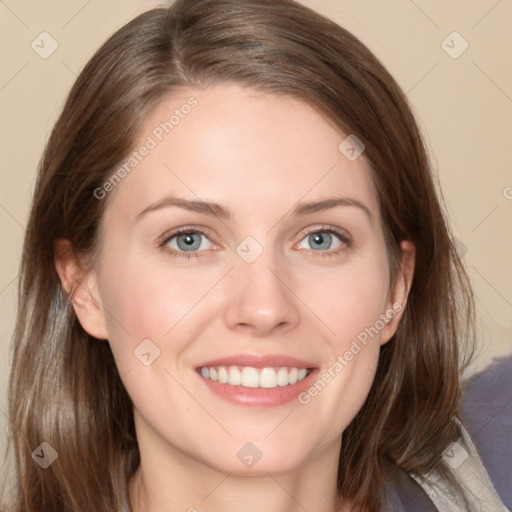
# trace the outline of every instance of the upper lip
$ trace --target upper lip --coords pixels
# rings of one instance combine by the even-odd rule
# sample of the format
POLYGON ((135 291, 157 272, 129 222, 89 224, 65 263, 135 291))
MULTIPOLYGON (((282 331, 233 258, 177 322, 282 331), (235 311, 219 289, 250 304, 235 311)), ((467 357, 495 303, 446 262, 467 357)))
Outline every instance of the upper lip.
POLYGON ((286 367, 307 368, 305 369, 315 368, 316 366, 313 362, 307 361, 284 355, 264 355, 242 354, 238 354, 207 361, 196 367, 198 368, 207 367, 230 366, 245 366, 257 368, 272 367, 286 367))

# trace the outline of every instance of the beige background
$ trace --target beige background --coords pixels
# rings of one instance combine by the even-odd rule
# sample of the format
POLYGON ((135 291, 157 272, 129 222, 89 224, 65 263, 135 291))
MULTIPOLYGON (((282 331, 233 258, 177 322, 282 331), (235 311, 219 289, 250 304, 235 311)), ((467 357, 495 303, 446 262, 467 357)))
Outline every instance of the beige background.
MULTIPOLYGON (((484 367, 493 356, 512 352, 512 231, 511 226, 512 202, 511 144, 512 126, 512 86, 510 21, 512 17, 512 2, 508 0, 388 0, 308 0, 302 2, 330 17, 353 32, 380 58, 408 94, 419 119, 441 183, 453 228, 477 294, 480 322, 480 354, 471 371, 484 367), (452 58, 444 49, 456 56, 466 43, 470 46, 457 58, 452 58)), ((0 0, 0 64, 1 153, 0 226, 2 236, 0 276, 0 446, 2 450, 6 424, 6 387, 10 354, 9 345, 15 317, 17 275, 25 224, 38 160, 67 93, 79 71, 102 41, 133 16, 159 4, 149 0, 75 0, 27 1, 0 0), (58 49, 45 60, 31 48, 32 40, 42 46, 40 34, 47 31, 58 43, 58 49)))

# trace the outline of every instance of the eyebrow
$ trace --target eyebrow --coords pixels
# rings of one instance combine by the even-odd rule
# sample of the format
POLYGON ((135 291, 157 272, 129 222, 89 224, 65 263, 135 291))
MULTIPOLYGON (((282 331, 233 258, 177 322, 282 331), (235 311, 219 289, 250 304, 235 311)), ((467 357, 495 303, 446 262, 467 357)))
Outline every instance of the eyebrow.
MULTIPOLYGON (((153 203, 136 215, 135 222, 137 222, 148 213, 165 208, 176 207, 195 212, 208 215, 222 219, 228 220, 232 218, 231 212, 223 206, 214 202, 199 200, 190 200, 174 197, 168 197, 153 203)), ((299 216, 303 216, 331 209, 340 206, 351 206, 361 209, 367 216, 371 224, 373 225, 374 219, 370 210, 365 204, 358 200, 346 197, 337 197, 323 200, 299 203, 292 211, 292 215, 299 216)))

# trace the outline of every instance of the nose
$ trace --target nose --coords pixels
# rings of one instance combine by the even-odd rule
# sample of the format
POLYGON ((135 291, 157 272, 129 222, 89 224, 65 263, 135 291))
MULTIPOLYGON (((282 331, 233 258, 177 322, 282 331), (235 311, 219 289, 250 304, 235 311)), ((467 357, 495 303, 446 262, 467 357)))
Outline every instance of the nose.
POLYGON ((231 329, 247 333, 257 337, 262 337, 266 336, 274 331, 283 333, 294 328, 299 321, 298 299, 291 286, 289 273, 283 265, 277 265, 275 258, 264 252, 256 261, 249 263, 242 260, 237 261, 233 270, 229 275, 227 304, 224 312, 226 325, 231 329))

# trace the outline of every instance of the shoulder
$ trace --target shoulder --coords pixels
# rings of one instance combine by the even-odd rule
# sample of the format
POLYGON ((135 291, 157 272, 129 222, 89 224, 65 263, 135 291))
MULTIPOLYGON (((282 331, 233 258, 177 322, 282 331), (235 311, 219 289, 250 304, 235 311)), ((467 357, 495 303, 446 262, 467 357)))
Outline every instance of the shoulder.
POLYGON ((508 508, 512 508, 512 466, 510 462, 512 458, 512 356, 496 359, 486 369, 470 378, 466 383, 462 406, 462 418, 499 497, 508 508))
MULTIPOLYGON (((505 506, 512 510, 512 466, 510 462, 512 458, 512 356, 496 360, 484 370, 470 378, 465 384, 461 413, 468 434, 488 475, 498 495, 505 506)), ((405 512, 411 510, 418 512, 436 512, 438 509, 429 498, 423 488, 407 474, 400 472, 387 493, 387 507, 395 512, 405 512)))

